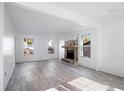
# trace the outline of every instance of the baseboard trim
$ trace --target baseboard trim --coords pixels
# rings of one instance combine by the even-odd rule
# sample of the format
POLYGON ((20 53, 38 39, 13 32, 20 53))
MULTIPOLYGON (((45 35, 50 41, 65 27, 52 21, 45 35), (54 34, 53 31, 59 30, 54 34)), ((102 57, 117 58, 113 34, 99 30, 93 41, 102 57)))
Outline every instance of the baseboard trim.
POLYGON ((60 60, 57 58, 53 59, 48 59, 42 60, 30 61, 26 61, 16 62, 16 64, 24 63, 35 62, 45 61, 54 60, 60 60))
POLYGON ((11 72, 5 85, 3 89, 5 91, 6 88, 11 77, 15 67, 15 63, 11 72))

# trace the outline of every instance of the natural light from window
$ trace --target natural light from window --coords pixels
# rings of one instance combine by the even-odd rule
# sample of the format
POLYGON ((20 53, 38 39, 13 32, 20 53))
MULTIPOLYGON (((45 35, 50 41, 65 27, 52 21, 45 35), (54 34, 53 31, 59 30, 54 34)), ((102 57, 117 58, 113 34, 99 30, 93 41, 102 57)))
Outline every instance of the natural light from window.
MULTIPOLYGON (((76 79, 66 83, 70 84, 70 86, 74 86, 74 87, 79 89, 83 91, 124 91, 118 88, 112 87, 106 84, 103 84, 99 82, 93 81, 93 80, 82 77, 80 77, 76 79)), ((57 88, 51 88, 46 91, 58 91, 57 88)), ((62 85, 58 85, 60 86, 66 90, 67 91, 72 91, 68 89, 62 85)))

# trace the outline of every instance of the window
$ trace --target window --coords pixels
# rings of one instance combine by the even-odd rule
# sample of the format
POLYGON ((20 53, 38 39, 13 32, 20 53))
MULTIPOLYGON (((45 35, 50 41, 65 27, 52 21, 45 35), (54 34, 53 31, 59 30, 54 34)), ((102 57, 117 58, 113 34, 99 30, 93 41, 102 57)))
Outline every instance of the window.
POLYGON ((27 55, 32 55, 33 53, 33 49, 34 49, 32 45, 33 43, 33 38, 24 38, 24 53, 25 57, 27 55))
POLYGON ((53 41, 49 40, 48 45, 48 54, 54 54, 53 41))

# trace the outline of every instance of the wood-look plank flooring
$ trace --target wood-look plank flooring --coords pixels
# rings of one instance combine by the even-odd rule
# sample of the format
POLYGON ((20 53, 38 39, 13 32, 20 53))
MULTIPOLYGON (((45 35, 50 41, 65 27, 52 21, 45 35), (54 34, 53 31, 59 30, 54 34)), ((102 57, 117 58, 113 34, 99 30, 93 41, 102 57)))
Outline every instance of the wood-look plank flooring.
POLYGON ((48 61, 32 62, 22 63, 16 64, 15 68, 13 72, 10 80, 5 90, 8 91, 44 91, 48 90, 67 91, 92 91, 98 91, 96 90, 102 91, 106 90, 110 91, 119 90, 124 90, 124 78, 113 75, 107 74, 108 73, 98 72, 94 70, 84 67, 80 66, 75 66, 67 63, 61 62, 57 60, 50 60, 48 61))

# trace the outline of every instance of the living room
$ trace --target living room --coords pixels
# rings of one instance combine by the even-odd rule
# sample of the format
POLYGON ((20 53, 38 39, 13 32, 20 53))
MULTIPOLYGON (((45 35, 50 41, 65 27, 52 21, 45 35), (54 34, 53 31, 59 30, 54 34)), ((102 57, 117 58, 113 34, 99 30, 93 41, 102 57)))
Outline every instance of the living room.
POLYGON ((124 56, 124 45, 121 41, 123 40, 124 20, 124 2, 0 2, 0 44, 1 42, 0 51, 0 75, 0 90, 7 91, 124 91, 124 70, 123 66, 124 56))

